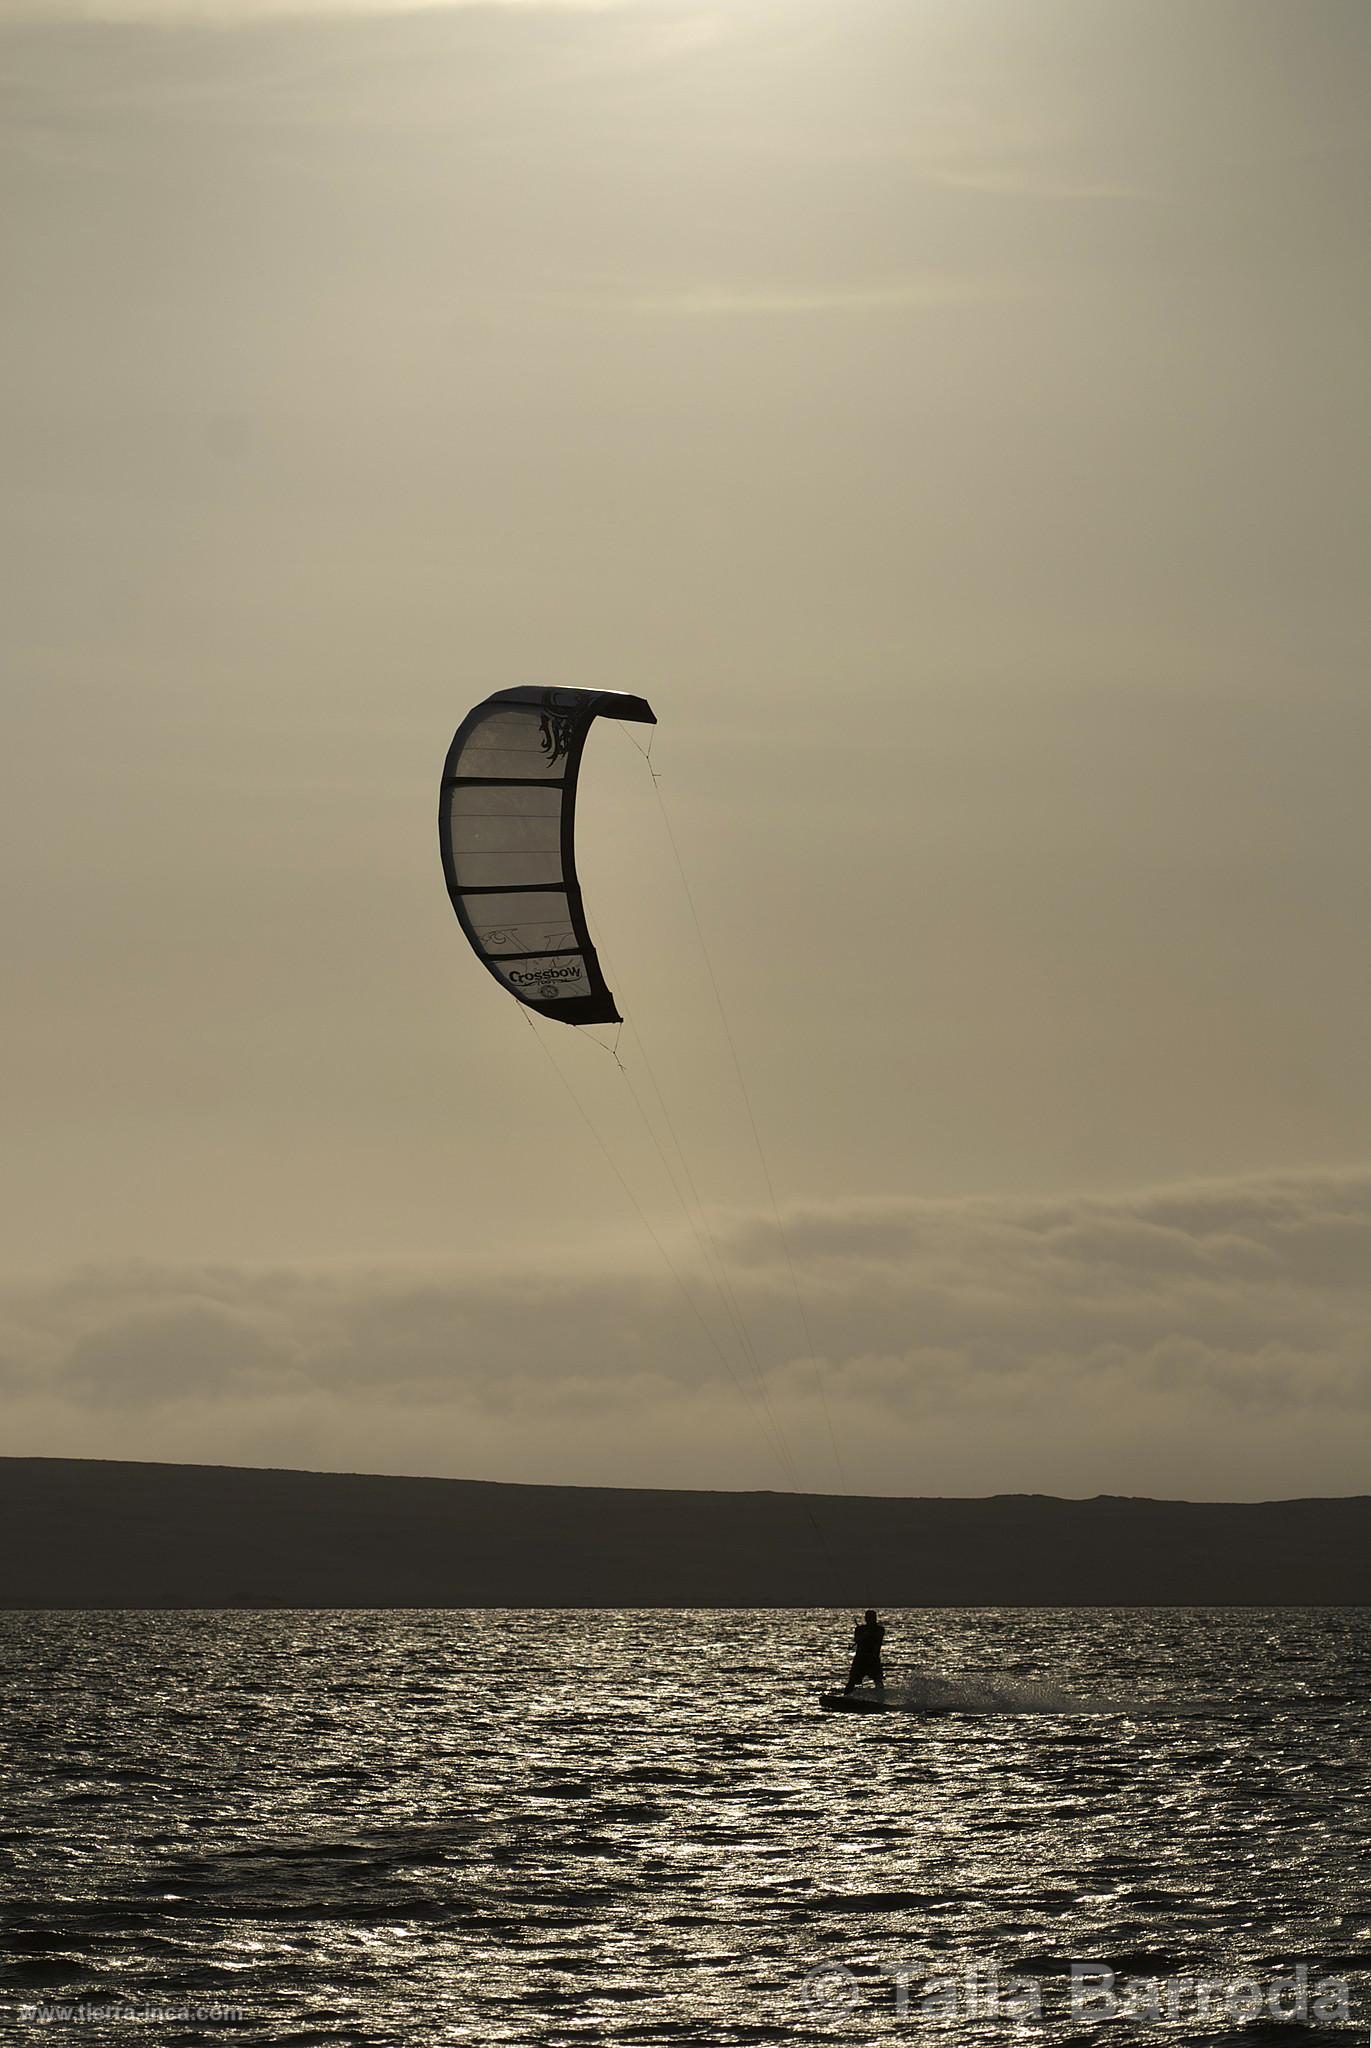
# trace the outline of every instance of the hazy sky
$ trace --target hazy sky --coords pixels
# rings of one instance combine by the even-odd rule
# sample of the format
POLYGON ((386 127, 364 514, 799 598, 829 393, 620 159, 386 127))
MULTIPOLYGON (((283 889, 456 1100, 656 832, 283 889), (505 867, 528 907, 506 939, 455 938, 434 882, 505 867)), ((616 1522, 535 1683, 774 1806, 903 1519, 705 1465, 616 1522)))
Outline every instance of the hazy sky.
POLYGON ((4 940, 7 966, 0 1383, 7 1450, 651 1484, 839 1484, 870 1492, 1364 1492, 1371 1449, 1371 701, 1366 684, 1369 14, 1363 0, 625 0, 619 5, 0 5, 4 940), (661 720, 653 752, 792 1244, 806 1333, 651 779, 623 732, 598 729, 583 779, 586 898, 629 1019, 622 1073, 590 1035, 532 1029, 465 951, 436 857, 436 782, 452 727, 489 689, 532 682, 641 691, 661 720), (674 1161, 658 1085, 718 1237, 764 1384, 733 1344, 631 1090, 674 1161), (645 1228, 548 1059, 578 1093, 652 1228, 645 1228))

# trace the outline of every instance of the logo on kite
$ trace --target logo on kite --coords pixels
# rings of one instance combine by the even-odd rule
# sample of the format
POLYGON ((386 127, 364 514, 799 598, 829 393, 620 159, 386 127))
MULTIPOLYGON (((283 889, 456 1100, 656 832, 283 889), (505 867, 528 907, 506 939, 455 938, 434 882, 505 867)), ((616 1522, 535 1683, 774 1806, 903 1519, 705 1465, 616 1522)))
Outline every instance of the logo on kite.
POLYGON ((545 691, 542 698, 539 737, 540 748, 547 756, 549 767, 568 756, 574 743, 580 721, 577 709, 557 706, 557 692, 545 691))
POLYGON ((551 987, 560 981, 579 981, 583 976, 583 971, 579 963, 558 968, 545 967, 525 972, 511 970, 509 980, 517 986, 531 985, 541 987, 551 987))

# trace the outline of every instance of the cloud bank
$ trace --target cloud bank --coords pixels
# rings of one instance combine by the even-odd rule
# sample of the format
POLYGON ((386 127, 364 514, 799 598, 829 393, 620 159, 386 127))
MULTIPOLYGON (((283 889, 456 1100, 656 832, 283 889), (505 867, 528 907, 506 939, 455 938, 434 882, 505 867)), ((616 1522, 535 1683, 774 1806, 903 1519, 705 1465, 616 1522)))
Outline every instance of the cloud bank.
POLYGON ((1371 1428, 1371 1172, 1275 1175, 1062 1201, 885 1201, 796 1210, 784 1219, 804 1315, 772 1220, 741 1215, 715 1222, 727 1292, 674 1247, 677 1277, 598 1262, 576 1270, 337 1271, 140 1265, 75 1271, 46 1284, 9 1289, 0 1303, 0 1376, 14 1452, 310 1466, 550 1482, 737 1487, 791 1485, 881 1493, 1114 1492, 1237 1498, 1363 1491, 1371 1428))

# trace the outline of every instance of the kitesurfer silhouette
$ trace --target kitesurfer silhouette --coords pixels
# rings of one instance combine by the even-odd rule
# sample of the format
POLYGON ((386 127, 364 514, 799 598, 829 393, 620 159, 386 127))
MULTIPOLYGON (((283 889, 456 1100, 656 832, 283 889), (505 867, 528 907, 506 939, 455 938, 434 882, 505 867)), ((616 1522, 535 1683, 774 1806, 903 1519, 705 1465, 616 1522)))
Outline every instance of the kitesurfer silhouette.
POLYGON ((852 1692, 862 1679, 870 1677, 877 1688, 885 1688, 881 1651, 886 1630, 874 1609, 867 1609, 863 1620, 854 1626, 853 1638, 855 1651, 844 1692, 852 1692))

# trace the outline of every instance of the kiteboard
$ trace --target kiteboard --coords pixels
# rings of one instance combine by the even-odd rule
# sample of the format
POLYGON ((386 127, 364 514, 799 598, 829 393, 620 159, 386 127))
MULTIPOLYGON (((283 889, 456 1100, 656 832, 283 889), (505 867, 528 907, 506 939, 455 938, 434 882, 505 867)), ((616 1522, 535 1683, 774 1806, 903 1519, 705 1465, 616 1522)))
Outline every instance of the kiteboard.
POLYGON ((834 1712, 868 1713, 887 1711, 889 1704, 882 1689, 874 1689, 870 1691, 857 1691, 847 1692, 836 1690, 821 1693, 818 1700, 822 1710, 834 1712))

